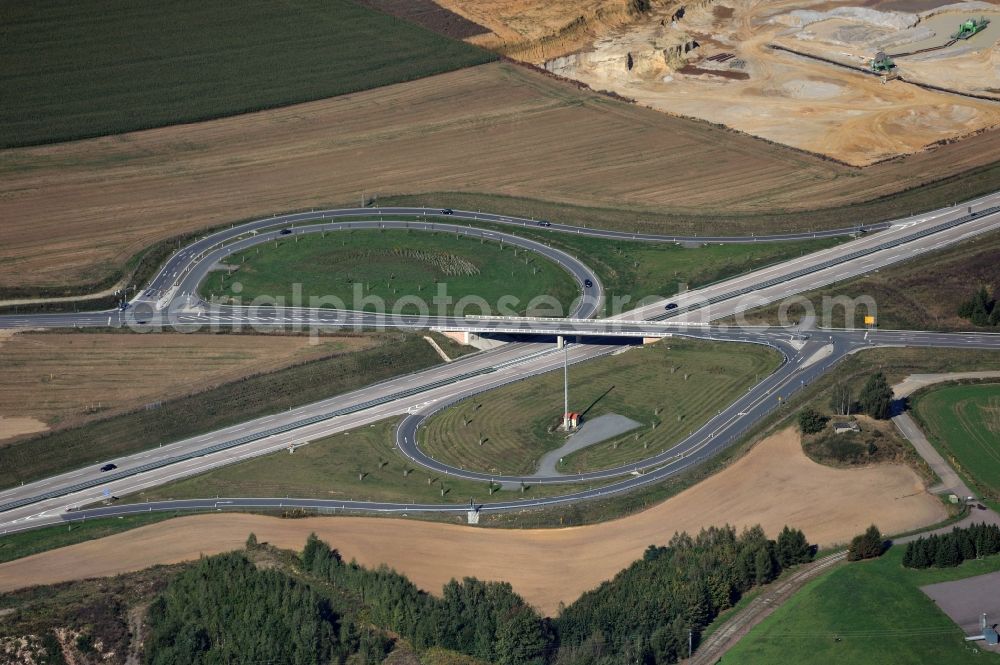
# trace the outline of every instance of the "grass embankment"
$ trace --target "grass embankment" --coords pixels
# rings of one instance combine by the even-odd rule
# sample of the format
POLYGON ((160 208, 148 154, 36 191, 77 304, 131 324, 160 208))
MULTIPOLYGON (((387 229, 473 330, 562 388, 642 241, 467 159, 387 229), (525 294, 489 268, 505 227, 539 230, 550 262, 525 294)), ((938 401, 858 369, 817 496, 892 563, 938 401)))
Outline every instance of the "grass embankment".
MULTIPOLYGON (((566 456, 559 471, 573 472, 605 468, 637 461, 671 447, 777 367, 780 361, 777 353, 761 346, 694 341, 677 338, 570 367, 570 409, 583 413, 584 421, 613 412, 641 422, 641 428, 566 456)), ((470 469, 509 474, 535 472, 540 456, 565 444, 566 435, 554 430, 561 420, 563 375, 561 370, 534 377, 470 398, 432 417, 421 434, 421 448, 434 458, 470 469)))
MULTIPOLYGON (((332 396, 443 362, 436 351, 418 335, 395 333, 377 333, 377 347, 353 353, 335 353, 326 358, 229 383, 207 391, 163 402, 156 408, 140 410, 73 428, 26 439, 0 449, 0 487, 8 487, 79 467, 132 453, 332 396)), ((449 354, 459 346, 439 336, 439 342, 449 354)))
POLYGON ((184 0, 154 5, 104 0, 84 6, 64 0, 46 0, 29 5, 7 5, 0 47, 0 94, 6 101, 0 113, 0 147, 62 141, 218 117, 323 98, 419 78, 493 60, 495 55, 345 0, 306 0, 290 5, 268 0, 254 0, 233 6, 184 0))
MULTIPOLYGON (((949 330, 973 330, 978 328, 957 313, 961 302, 969 299, 980 285, 986 285, 991 293, 1000 287, 1000 275, 997 271, 996 258, 1000 253, 1000 234, 995 232, 968 240, 952 247, 921 256, 917 259, 884 268, 877 272, 802 294, 810 302, 821 325, 832 327, 864 327, 863 317, 871 313, 866 306, 859 306, 850 315, 842 305, 830 309, 830 314, 824 319, 824 300, 844 296, 851 298, 870 297, 875 301, 878 326, 885 329, 949 330)), ((745 319, 752 324, 779 324, 778 305, 769 305, 748 312, 745 319)), ((793 324, 800 321, 804 312, 801 304, 788 308, 787 316, 793 324)))
POLYGON ((562 494, 592 487, 587 485, 557 486, 526 485, 523 489, 503 490, 495 483, 491 495, 489 483, 468 481, 438 475, 411 464, 394 447, 394 435, 399 419, 391 418, 370 425, 316 440, 289 453, 283 451, 225 467, 138 493, 126 498, 126 502, 135 502, 193 498, 264 496, 421 503, 468 504, 472 497, 476 503, 562 494))
POLYGON ((929 440, 964 474, 968 476, 985 497, 995 501, 1000 499, 1000 383, 985 384, 960 384, 934 388, 916 395, 912 403, 913 411, 929 440))
POLYGON ((665 298, 675 295, 685 288, 694 289, 767 266, 831 247, 843 242, 846 238, 823 238, 789 242, 720 245, 705 244, 687 248, 673 243, 653 243, 637 241, 616 241, 556 232, 542 232, 536 228, 476 223, 485 228, 493 228, 545 243, 572 254, 594 270, 601 280, 606 292, 605 314, 612 315, 633 309, 645 298, 665 298))
POLYGON ((523 315, 536 296, 548 296, 546 300, 531 305, 530 312, 539 315, 563 315, 580 292, 572 277, 563 268, 535 253, 494 242, 443 232, 396 230, 346 230, 320 234, 312 233, 263 244, 231 256, 227 261, 236 269, 228 278, 224 272, 211 273, 200 289, 204 296, 223 295, 228 303, 234 296, 244 303, 259 297, 281 297, 286 304, 294 304, 293 285, 301 285, 301 303, 378 311, 382 302, 385 311, 420 314, 420 306, 411 301, 418 298, 430 314, 482 313, 482 302, 492 314, 523 315), (437 304, 439 289, 451 300, 437 304), (561 313, 547 303, 553 299, 561 306, 561 313))
POLYGON ((974 645, 964 643, 964 632, 926 596, 919 590, 920 586, 970 577, 1000 569, 1000 556, 966 562, 957 568, 914 570, 901 567, 903 547, 894 547, 880 559, 841 566, 811 582, 748 634, 723 658, 722 662, 746 664, 789 662, 812 662, 852 664, 890 663, 897 664, 998 662, 997 656, 974 652, 974 645))
POLYGON ((116 518, 102 518, 63 525, 58 525, 12 534, 5 534, 0 537, 0 563, 6 562, 77 543, 101 538, 175 517, 176 513, 150 513, 116 518))

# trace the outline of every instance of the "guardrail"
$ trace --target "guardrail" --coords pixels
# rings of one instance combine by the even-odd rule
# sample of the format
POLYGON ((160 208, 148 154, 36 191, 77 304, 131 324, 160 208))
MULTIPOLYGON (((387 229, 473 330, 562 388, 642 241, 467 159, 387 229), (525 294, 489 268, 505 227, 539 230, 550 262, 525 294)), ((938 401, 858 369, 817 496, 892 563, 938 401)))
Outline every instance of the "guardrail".
POLYGON ((773 286, 869 255, 908 243, 1000 211, 1000 206, 993 206, 917 232, 868 248, 855 251, 793 272, 782 276, 773 278, 760 283, 708 298, 703 301, 674 309, 669 312, 651 318, 650 321, 661 321, 717 303, 773 286))

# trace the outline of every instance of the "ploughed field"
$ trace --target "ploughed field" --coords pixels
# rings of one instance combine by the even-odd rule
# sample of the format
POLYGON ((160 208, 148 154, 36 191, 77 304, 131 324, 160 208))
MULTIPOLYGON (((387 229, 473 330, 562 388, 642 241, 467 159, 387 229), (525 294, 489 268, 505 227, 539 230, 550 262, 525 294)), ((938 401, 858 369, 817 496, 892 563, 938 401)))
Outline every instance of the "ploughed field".
POLYGON ((579 288, 567 271, 536 253, 494 242, 443 232, 396 230, 345 230, 319 234, 288 235, 278 242, 258 245, 226 259, 232 270, 212 273, 200 288, 203 296, 226 302, 276 302, 291 306, 328 307, 413 314, 447 315, 451 313, 560 316, 567 314, 573 300, 579 295, 579 288))
MULTIPOLYGON (((570 410, 582 413, 585 421, 610 412, 638 421, 642 427, 566 456, 556 469, 561 472, 589 471, 635 462, 672 447, 778 366, 780 355, 764 346, 671 338, 646 346, 569 367, 570 410)), ((507 474, 529 474, 536 471, 540 457, 566 443, 565 433, 555 430, 561 421, 563 405, 563 374, 561 370, 531 378, 471 397, 433 416, 417 436, 422 450, 435 459, 468 469, 507 474)))

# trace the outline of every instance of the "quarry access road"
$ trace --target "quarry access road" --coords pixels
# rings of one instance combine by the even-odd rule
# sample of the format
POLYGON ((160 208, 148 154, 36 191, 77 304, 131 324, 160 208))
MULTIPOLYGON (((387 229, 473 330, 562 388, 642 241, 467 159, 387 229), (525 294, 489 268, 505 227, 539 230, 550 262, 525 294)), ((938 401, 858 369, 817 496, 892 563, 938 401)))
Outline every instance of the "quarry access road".
MULTIPOLYGON (((610 320, 572 320, 576 334, 603 336, 617 326, 630 326, 629 335, 642 336, 682 335, 730 341, 765 343, 780 349, 787 360, 781 368, 675 448, 643 462, 591 476, 530 479, 530 483, 610 481, 626 472, 629 476, 599 487, 556 497, 484 504, 480 510, 513 510, 589 499, 629 490, 658 481, 700 463, 726 447, 789 396, 825 372, 847 353, 875 345, 951 346, 1000 349, 1000 336, 900 332, 834 331, 803 333, 778 329, 713 328, 688 319, 696 315, 710 320, 748 309, 748 295, 756 305, 877 268, 1000 226, 999 195, 894 223, 880 233, 692 292, 678 298, 676 311, 663 311, 663 301, 610 320), (671 317, 669 322, 641 319, 671 317)), ((421 459, 415 445, 418 422, 441 404, 559 366, 562 354, 553 354, 551 346, 523 344, 471 356, 466 363, 453 363, 400 379, 405 385, 394 391, 384 384, 283 414, 261 419, 207 435, 200 441, 174 444, 122 460, 117 472, 100 477, 95 469, 84 469, 0 493, 0 529, 14 530, 85 517, 135 511, 136 507, 122 506, 66 512, 66 508, 86 505, 108 494, 120 495, 250 456, 348 428, 393 414, 412 412, 400 429, 403 453, 432 468, 436 461, 421 459)), ((147 326, 188 324, 170 316, 234 315, 239 310, 200 312, 193 292, 178 288, 208 262, 218 263, 213 239, 207 247, 180 250, 153 282, 164 288, 148 289, 130 307, 133 319, 141 304, 149 308, 147 326)), ((295 321, 308 326, 352 320, 367 326, 428 327, 428 321, 392 320, 365 313, 271 308, 269 314, 244 315, 248 323, 283 326, 295 321)), ((395 504, 258 498, 226 500, 229 505, 308 506, 325 509, 393 512, 466 510, 468 506, 395 504)), ((519 334, 561 335, 567 323, 548 319, 495 320, 445 316, 440 326, 477 327, 500 333, 513 326, 519 334)), ((0 318, 4 327, 104 326, 107 312, 78 315, 32 315, 0 318)), ((605 344, 576 344, 569 351, 576 362, 595 357, 615 348, 605 344)), ((214 500, 146 505, 145 510, 210 507, 214 500)), ((227 236, 239 247, 274 239, 266 234, 227 236)), ((481 479, 472 472, 445 466, 442 473, 481 479)), ((521 482, 520 477, 493 476, 488 479, 503 483, 521 482)), ((591 301, 591 312, 597 312, 597 298, 591 301)))

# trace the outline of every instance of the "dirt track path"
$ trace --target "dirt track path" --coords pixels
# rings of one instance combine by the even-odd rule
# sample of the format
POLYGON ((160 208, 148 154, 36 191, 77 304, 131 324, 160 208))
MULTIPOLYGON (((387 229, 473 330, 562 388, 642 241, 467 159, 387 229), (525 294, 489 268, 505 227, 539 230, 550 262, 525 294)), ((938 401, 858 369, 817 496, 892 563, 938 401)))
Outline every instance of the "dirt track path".
POLYGON ((731 466, 673 498, 633 516, 592 526, 557 529, 510 530, 473 527, 399 519, 361 518, 313 518, 285 520, 267 516, 219 513, 180 518, 0 565, 0 592, 21 587, 137 570, 159 563, 173 563, 242 547, 248 534, 283 548, 300 549, 310 531, 315 532, 346 556, 367 565, 387 564, 408 575, 418 586, 436 593, 450 578, 468 576, 509 581, 519 593, 545 613, 554 614, 560 602, 569 603, 639 557, 650 543, 666 543, 675 531, 695 532, 706 526, 730 523, 740 527, 760 523, 772 536, 786 523, 802 528, 811 540, 825 547, 842 542, 874 521, 887 532, 901 532, 939 521, 946 515, 938 500, 925 492, 917 475, 906 466, 884 465, 852 470, 828 468, 814 463, 803 455, 797 432, 786 430, 768 438, 731 466))

